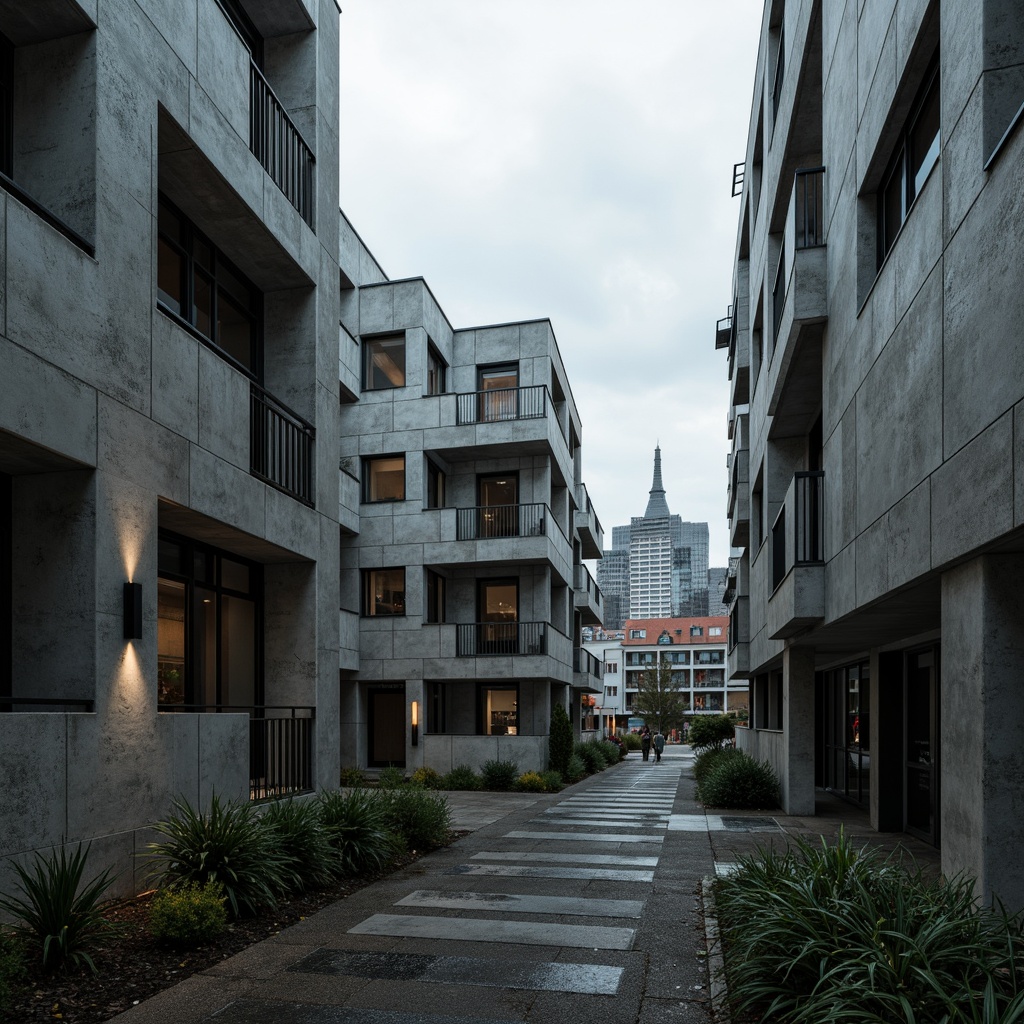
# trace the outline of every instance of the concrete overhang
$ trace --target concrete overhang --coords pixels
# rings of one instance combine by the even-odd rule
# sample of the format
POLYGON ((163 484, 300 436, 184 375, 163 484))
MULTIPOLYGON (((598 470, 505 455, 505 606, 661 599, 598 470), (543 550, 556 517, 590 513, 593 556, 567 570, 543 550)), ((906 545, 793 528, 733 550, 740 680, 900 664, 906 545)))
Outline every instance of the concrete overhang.
POLYGON ((794 565, 776 589, 769 599, 767 613, 768 636, 772 639, 789 639, 822 622, 825 612, 825 564, 794 565))
MULTIPOLYGON (((24 46, 72 35, 96 28, 95 20, 77 0, 0 0, 0 28, 15 46, 24 46)), ((90 7, 94 13, 97 5, 94 0, 90 7)))

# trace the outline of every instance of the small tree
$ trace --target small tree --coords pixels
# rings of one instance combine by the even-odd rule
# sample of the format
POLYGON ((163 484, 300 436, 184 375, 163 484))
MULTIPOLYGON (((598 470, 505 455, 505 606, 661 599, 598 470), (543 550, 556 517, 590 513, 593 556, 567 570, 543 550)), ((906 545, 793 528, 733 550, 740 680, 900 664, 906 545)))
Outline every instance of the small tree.
POLYGON ((679 725, 686 710, 686 701, 678 683, 674 681, 671 665, 664 661, 643 673, 633 705, 633 713, 642 718, 657 731, 665 733, 670 729, 679 725))
POLYGON ((549 767, 561 774, 563 778, 568 778, 569 760, 573 752, 573 739, 571 722, 563 704, 557 703, 552 710, 549 734, 549 767))
POLYGON ((689 743, 695 750, 718 749, 722 747, 725 742, 731 740, 735 734, 735 729, 732 721, 728 715, 704 715, 696 716, 690 720, 690 726, 688 736, 689 743))

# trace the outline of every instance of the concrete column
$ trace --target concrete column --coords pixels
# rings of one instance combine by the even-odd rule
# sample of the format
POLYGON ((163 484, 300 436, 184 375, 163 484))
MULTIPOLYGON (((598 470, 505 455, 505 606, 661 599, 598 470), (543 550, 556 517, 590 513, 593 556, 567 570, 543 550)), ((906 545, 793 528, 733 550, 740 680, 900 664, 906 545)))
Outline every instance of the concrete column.
POLYGON ((939 760, 942 869, 947 876, 963 871, 976 878, 976 894, 986 903, 996 895, 1011 911, 1024 908, 1024 879, 1018 867, 1024 839, 1024 695, 1020 676, 1024 655, 1024 596, 1019 585, 1024 572, 1024 555, 982 556, 942 574, 942 653, 939 702, 942 741, 939 760))
POLYGON ((881 832, 903 831, 903 791, 902 782, 904 767, 903 732, 903 697, 904 655, 902 651, 879 653, 874 651, 871 658, 871 679, 869 705, 870 779, 870 818, 872 827, 881 832))
POLYGON ((814 681, 815 676, 813 648, 787 646, 783 653, 783 761, 780 781, 783 810, 788 814, 813 816, 815 809, 814 764, 814 708, 815 704, 814 681))

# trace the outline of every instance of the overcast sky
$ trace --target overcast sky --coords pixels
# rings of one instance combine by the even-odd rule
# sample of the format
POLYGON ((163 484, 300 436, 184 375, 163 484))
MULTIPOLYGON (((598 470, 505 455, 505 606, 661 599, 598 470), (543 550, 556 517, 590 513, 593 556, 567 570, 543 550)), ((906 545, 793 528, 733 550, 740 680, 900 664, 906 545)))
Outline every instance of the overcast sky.
POLYGON ((725 353, 714 350, 714 327, 729 305, 739 202, 730 196, 732 165, 744 158, 762 0, 715 3, 684 0, 345 0, 341 20, 341 205, 390 278, 424 276, 454 327, 550 317, 583 425, 583 475, 610 547, 611 528, 645 512, 656 444, 661 443, 664 484, 671 513, 710 523, 711 565, 725 565, 729 551, 725 516, 728 394, 725 353))

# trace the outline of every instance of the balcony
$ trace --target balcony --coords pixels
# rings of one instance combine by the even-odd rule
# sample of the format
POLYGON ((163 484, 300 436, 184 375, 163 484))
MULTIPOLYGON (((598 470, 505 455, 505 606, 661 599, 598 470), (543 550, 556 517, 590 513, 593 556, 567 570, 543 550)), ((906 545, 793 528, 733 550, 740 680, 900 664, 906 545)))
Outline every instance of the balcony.
POLYGON ((602 557, 604 539, 602 527, 595 512, 585 484, 579 483, 577 487, 577 503, 579 507, 574 516, 575 527, 582 546, 582 558, 595 559, 602 557))
POLYGON ((732 336, 733 324, 733 306, 730 306, 726 316, 716 321, 715 344, 716 350, 727 349, 730 345, 730 340, 732 336))
POLYGON ((485 657, 527 655, 543 655, 547 653, 546 634, 548 624, 543 622, 492 622, 480 623, 456 624, 456 657, 485 657))
POLYGON ((726 676, 727 680, 749 678, 750 670, 750 654, 749 597, 744 595, 735 597, 730 615, 729 634, 729 646, 727 654, 727 667, 726 676))
POLYGON ((578 563, 574 568, 574 604, 576 609, 580 611, 582 624, 587 625, 593 625, 600 624, 602 620, 602 606, 600 590, 587 568, 578 563))
POLYGON ((545 521, 551 512, 544 503, 495 506, 456 508, 456 541, 544 536, 546 531, 545 521))
POLYGON ((737 413, 732 422, 732 435, 733 445, 727 499, 727 518, 730 524, 730 546, 738 548, 746 547, 749 542, 750 524, 749 433, 749 413, 737 413))
POLYGON ((823 495, 824 471, 796 473, 772 530, 771 543, 772 593, 768 603, 768 632, 771 639, 788 639, 819 623, 824 617, 824 518, 823 495))
POLYGON ((313 482, 313 469, 315 428, 256 384, 250 383, 250 465, 252 475, 271 485, 310 507, 314 505, 313 482))
POLYGON ((314 156, 256 64, 250 61, 250 150, 309 227, 313 227, 314 205, 314 156))
POLYGON ((792 436, 805 432, 821 404, 821 340, 828 313, 827 267, 824 234, 824 167, 796 171, 787 219, 783 246, 772 301, 773 342, 769 369, 768 414, 773 417, 771 432, 772 437, 792 436))
POLYGON ((573 647, 573 685, 578 689, 588 690, 597 692, 601 690, 602 666, 600 660, 583 648, 573 647))
POLYGON ((497 389, 457 394, 456 425, 485 423, 498 423, 546 417, 549 405, 547 389, 544 385, 497 389))

